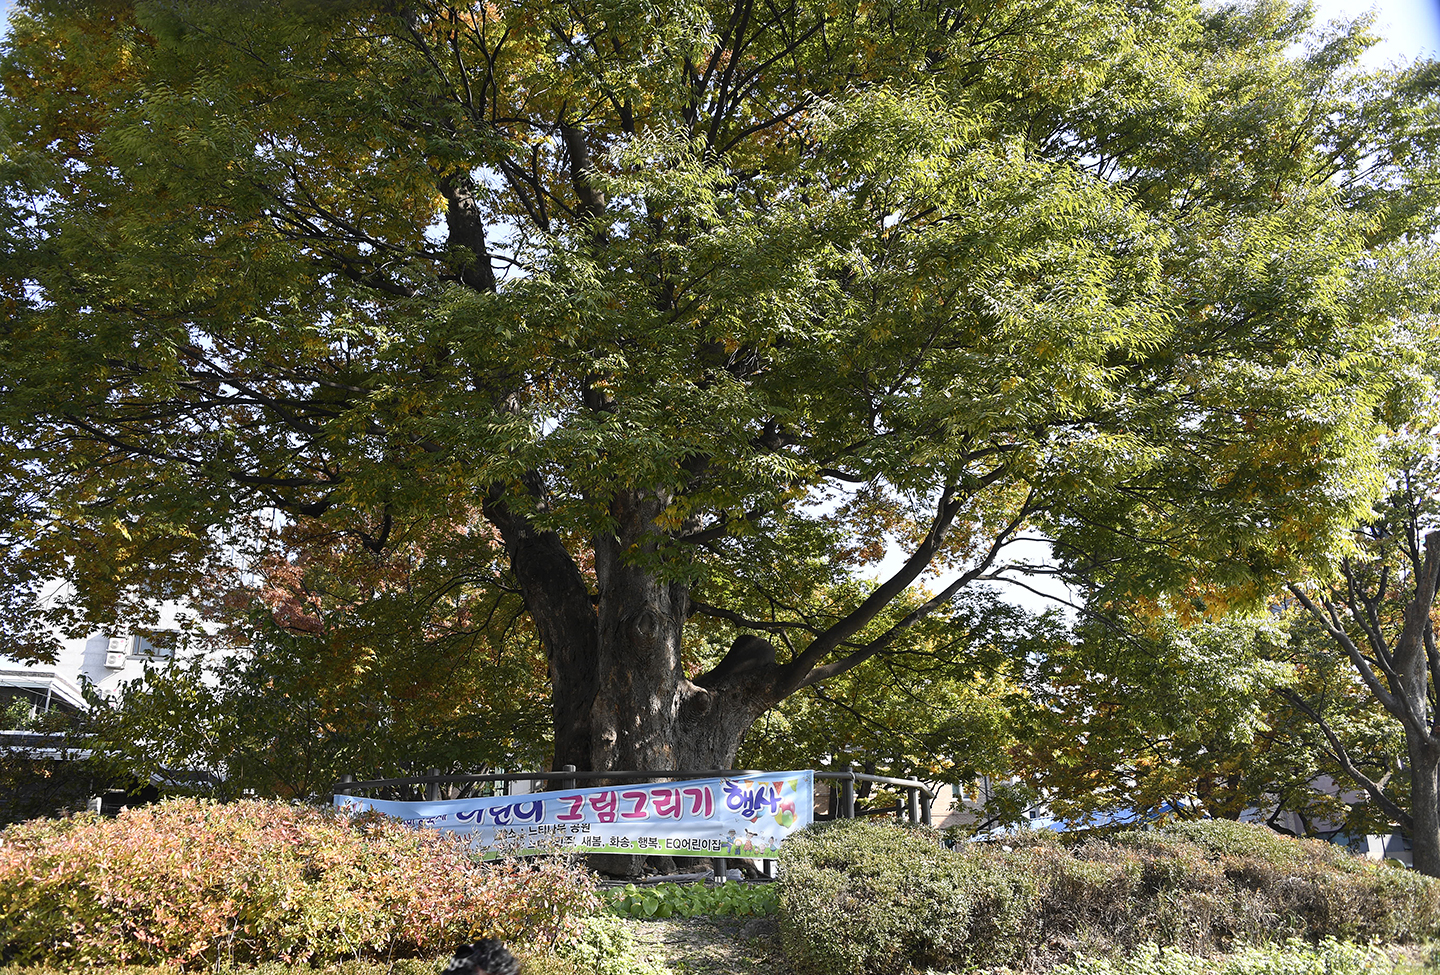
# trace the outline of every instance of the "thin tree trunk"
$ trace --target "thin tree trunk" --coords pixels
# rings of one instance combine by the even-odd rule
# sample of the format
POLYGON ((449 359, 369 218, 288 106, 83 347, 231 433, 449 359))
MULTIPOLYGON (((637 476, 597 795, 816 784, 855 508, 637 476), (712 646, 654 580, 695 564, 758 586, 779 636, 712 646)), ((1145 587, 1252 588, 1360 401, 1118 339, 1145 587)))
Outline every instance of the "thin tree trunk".
POLYGON ((1436 772, 1440 769, 1440 747, 1433 740, 1422 742, 1407 742, 1411 774, 1411 839, 1413 867, 1423 875, 1440 878, 1440 790, 1436 772))
POLYGON ((1360 574, 1347 561, 1342 569, 1349 590, 1338 596, 1322 596, 1318 602, 1297 585, 1288 588, 1342 650, 1377 703, 1402 725, 1405 734, 1411 785, 1408 811, 1384 793, 1384 782, 1373 782, 1350 761, 1343 745, 1318 714, 1292 692, 1282 692, 1314 720, 1326 736, 1341 767, 1410 835, 1414 869, 1427 876, 1440 877, 1440 743, 1429 703, 1433 682, 1440 677, 1440 655, 1436 655, 1432 613, 1440 583, 1440 531, 1430 533, 1421 541, 1416 522, 1409 524, 1411 581, 1415 588, 1404 601, 1402 631, 1391 641, 1382 630, 1374 605, 1393 597, 1387 590, 1388 573, 1381 571, 1377 590, 1367 596, 1360 574), (1364 636, 1356 640, 1347 629, 1347 625, 1364 636))

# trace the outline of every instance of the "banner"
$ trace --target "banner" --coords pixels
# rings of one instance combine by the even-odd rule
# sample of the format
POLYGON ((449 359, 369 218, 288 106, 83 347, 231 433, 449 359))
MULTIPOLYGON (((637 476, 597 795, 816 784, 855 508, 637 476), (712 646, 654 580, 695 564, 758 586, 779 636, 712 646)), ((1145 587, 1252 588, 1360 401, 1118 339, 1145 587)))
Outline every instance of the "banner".
POLYGON ((470 846, 494 856, 541 852, 565 847, 588 853, 776 858, 782 839, 813 821, 813 771, 806 770, 738 775, 731 777, 493 797, 431 802, 401 802, 334 795, 335 807, 351 813, 372 809, 413 826, 426 826, 469 837, 470 846))

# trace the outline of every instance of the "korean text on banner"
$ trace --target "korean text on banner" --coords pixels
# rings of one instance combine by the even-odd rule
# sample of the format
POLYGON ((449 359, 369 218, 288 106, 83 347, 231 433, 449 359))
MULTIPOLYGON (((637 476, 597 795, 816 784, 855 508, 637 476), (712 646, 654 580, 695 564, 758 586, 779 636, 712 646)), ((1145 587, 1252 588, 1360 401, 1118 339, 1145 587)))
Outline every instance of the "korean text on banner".
POLYGON ((468 837, 472 847, 494 855, 540 852, 566 846, 583 852, 776 858, 782 839, 811 823, 813 814, 813 772, 808 770, 750 774, 666 783, 568 790, 513 797, 495 797, 429 802, 400 802, 335 795, 335 806, 354 813, 372 809, 415 826, 427 826, 468 837))

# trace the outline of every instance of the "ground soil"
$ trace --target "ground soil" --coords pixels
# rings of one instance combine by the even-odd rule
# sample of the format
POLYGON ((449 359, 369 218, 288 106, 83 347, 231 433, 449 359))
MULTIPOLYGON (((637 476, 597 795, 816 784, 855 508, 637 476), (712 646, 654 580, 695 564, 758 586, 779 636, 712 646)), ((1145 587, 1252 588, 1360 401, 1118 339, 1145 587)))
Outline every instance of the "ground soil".
POLYGON ((664 972, 686 975, 751 975, 763 971, 768 975, 790 975, 779 948, 777 927, 774 918, 740 918, 716 917, 637 921, 630 922, 638 957, 664 972))

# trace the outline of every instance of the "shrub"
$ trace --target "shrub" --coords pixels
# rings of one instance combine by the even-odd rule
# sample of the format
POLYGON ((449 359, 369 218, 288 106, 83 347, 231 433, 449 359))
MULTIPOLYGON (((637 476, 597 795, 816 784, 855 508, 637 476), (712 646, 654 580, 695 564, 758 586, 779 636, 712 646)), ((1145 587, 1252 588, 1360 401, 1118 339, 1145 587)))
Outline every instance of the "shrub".
POLYGON ((89 815, 19 824, 0 834, 0 962, 44 962, 88 965, 281 961, 290 962, 433 955, 476 937, 495 935, 520 943, 553 942, 599 904, 588 876, 566 861, 551 857, 531 863, 483 864, 455 839, 431 830, 414 830, 378 816, 352 820, 329 811, 265 801, 218 805, 192 799, 133 809, 110 821, 89 815))
MULTIPOLYGON (((667 975, 666 971, 644 961, 637 955, 634 941, 621 918, 610 915, 595 915, 581 920, 577 931, 551 948, 516 948, 524 975, 667 975)), ((437 957, 364 960, 352 959, 312 968, 308 963, 292 965, 275 962, 264 962, 251 966, 223 964, 214 969, 214 975, 440 975, 451 956, 449 950, 437 957)), ((0 966, 0 975, 73 975, 73 969, 49 966, 0 966)), ((176 975, 176 969, 170 965, 116 967, 107 975, 176 975)))
MULTIPOLYGON (((391 961, 362 961, 350 960, 328 966, 323 969, 305 969, 305 975, 319 975, 324 972, 328 975, 437 975, 451 956, 447 953, 443 958, 411 959, 398 959, 391 961)), ((255 965, 238 966, 222 965, 213 970, 213 975, 299 975, 298 967, 276 962, 268 962, 255 965)), ((74 975, 75 967, 41 966, 0 966, 0 975, 74 975)), ((177 975, 177 970, 172 964, 149 966, 119 966, 107 970, 107 975, 177 975)))
POLYGON ((637 957, 634 938, 623 920, 617 916, 602 914, 583 919, 575 934, 557 943, 550 954, 524 956, 522 970, 527 975, 667 975, 663 970, 637 957))
POLYGON ((1440 882, 1371 863, 1329 844, 1283 838, 1262 827, 1226 822, 1191 823, 1161 830, 1120 834, 1067 849, 1047 833, 1016 837, 1010 851, 990 845, 947 851, 934 831, 861 821, 841 821, 813 827, 788 840, 782 855, 780 932, 788 957, 799 972, 847 975, 918 968, 1041 962, 1084 954, 1109 955, 1152 943, 1212 954, 1242 943, 1284 942, 1287 938, 1411 942, 1433 937, 1440 928, 1440 882))
MULTIPOLYGON (((1440 924, 1440 884, 1410 870, 1398 870, 1366 860, 1336 845, 1317 840, 1286 837, 1260 826, 1222 819, 1173 824, 1159 830, 1122 833, 1113 838, 1116 845, 1142 851, 1157 862, 1202 860, 1216 887, 1234 897, 1235 909, 1228 922, 1237 928, 1238 940, 1279 940, 1291 937, 1318 938, 1328 937, 1408 943, 1430 939, 1440 924)), ((1194 877, 1186 875, 1180 885, 1194 887, 1194 877)))
POLYGON ((945 967, 979 957, 994 965, 1018 958, 1036 908, 1037 887, 1023 872, 996 869, 998 852, 980 851, 952 854, 942 848, 937 832, 858 821, 838 821, 810 828, 788 839, 782 853, 780 928, 787 955, 800 972, 857 973, 902 971, 907 965, 945 967))

